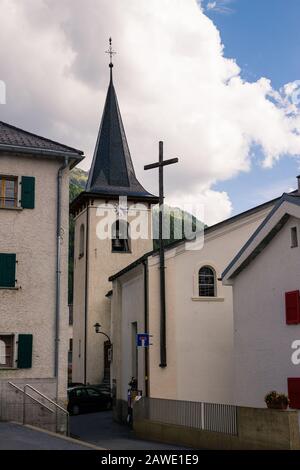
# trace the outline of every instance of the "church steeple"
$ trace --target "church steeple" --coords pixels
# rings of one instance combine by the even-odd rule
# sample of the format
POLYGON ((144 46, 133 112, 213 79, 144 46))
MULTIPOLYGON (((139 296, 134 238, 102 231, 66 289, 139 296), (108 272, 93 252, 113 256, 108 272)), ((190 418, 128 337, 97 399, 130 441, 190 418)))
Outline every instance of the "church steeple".
POLYGON ((112 56, 116 53, 112 50, 111 39, 108 53, 110 54, 110 80, 100 127, 86 189, 86 192, 108 195, 133 196, 139 198, 153 198, 154 196, 146 191, 137 179, 135 173, 127 141, 116 94, 113 82, 112 71, 113 67, 112 56))

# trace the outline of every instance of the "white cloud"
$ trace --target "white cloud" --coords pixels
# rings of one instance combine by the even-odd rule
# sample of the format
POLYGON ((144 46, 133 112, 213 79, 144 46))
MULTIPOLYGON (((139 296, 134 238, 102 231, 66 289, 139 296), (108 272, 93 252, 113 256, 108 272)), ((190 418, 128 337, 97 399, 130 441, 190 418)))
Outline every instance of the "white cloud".
MULTIPOLYGON (((217 0, 213 1, 208 1, 206 6, 206 10, 208 11, 212 11, 223 14, 228 14, 233 13, 234 10, 229 6, 234 0, 217 0)), ((202 4, 203 3, 198 4, 201 6, 202 4)))
POLYGON ((270 81, 263 78, 251 84, 242 80, 239 67, 233 59, 225 58, 219 32, 213 23, 199 8, 195 0, 74 0, 25 0, 0 0, 1 15, 3 19, 0 32, 0 42, 6 46, 0 49, 1 79, 7 84, 7 105, 1 107, 3 119, 84 150, 87 156, 85 168, 89 167, 103 107, 108 81, 108 59, 105 53, 109 36, 113 36, 113 45, 117 52, 115 57, 114 78, 132 155, 138 176, 149 190, 157 191, 157 172, 143 172, 143 165, 158 158, 158 140, 165 140, 165 157, 179 156, 181 163, 166 169, 166 190, 170 200, 182 197, 205 201, 211 223, 230 214, 231 206, 226 193, 215 193, 211 188, 215 182, 230 178, 251 168, 251 148, 254 143, 260 145, 264 156, 264 165, 270 166, 283 155, 300 155, 300 120, 297 108, 291 100, 296 85, 291 84, 280 91, 273 90, 270 81))

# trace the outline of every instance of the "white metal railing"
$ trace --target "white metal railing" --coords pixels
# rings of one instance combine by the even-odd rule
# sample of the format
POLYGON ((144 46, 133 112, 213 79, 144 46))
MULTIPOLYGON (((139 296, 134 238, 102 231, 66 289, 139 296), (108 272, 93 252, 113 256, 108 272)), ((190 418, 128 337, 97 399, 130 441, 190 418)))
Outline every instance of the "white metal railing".
POLYGON ((134 404, 134 420, 146 419, 162 423, 178 425, 207 431, 216 432, 232 435, 237 435, 237 407, 232 405, 200 402, 196 402, 144 397, 134 404))
MULTIPOLYGON (((46 409, 51 413, 55 412, 50 408, 45 405, 45 404, 38 400, 28 394, 27 395, 28 397, 32 399, 32 401, 36 403, 42 407, 42 408, 46 409)), ((11 382, 8 382, 9 385, 14 388, 24 396, 26 392, 19 387, 15 384, 11 382)), ((24 422, 23 424, 25 424, 24 422)))
POLYGON ((10 412, 6 413, 6 418, 19 420, 24 424, 31 424, 43 428, 68 435, 69 435, 69 415, 68 411, 51 399, 29 384, 24 384, 24 390, 12 382, 8 382, 8 385, 16 390, 16 392, 21 394, 22 398, 22 403, 11 403, 11 396, 10 399, 10 405, 14 408, 18 406, 22 408, 22 419, 18 414, 16 419, 10 412), (37 394, 38 398, 34 397, 33 394, 37 394))

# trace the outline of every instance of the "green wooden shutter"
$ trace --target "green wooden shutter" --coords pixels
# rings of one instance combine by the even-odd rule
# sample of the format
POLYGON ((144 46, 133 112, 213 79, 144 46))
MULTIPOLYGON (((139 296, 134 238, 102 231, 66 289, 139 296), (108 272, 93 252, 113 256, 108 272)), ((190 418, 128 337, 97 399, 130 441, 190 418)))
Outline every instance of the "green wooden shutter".
POLYGON ((16 254, 14 254, 0 253, 0 287, 15 287, 16 267, 16 254))
POLYGON ((17 367, 22 369, 31 368, 32 366, 32 352, 33 336, 30 334, 19 334, 18 339, 18 350, 17 367))
POLYGON ((35 203, 35 178, 33 177, 23 176, 21 182, 21 205, 23 208, 30 209, 34 209, 35 203))

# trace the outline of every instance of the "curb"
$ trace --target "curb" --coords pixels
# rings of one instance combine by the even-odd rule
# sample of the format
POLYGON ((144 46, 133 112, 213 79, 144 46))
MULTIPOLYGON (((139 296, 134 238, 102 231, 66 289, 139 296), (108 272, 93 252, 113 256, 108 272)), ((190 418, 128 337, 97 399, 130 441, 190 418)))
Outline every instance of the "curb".
POLYGON ((56 438, 62 439, 71 443, 84 446, 93 450, 103 451, 107 450, 107 449, 100 447, 97 446, 87 442, 76 439, 66 436, 61 435, 53 432, 42 429, 32 425, 24 425, 20 423, 14 423, 29 429, 31 429, 35 431, 43 433, 56 438))

